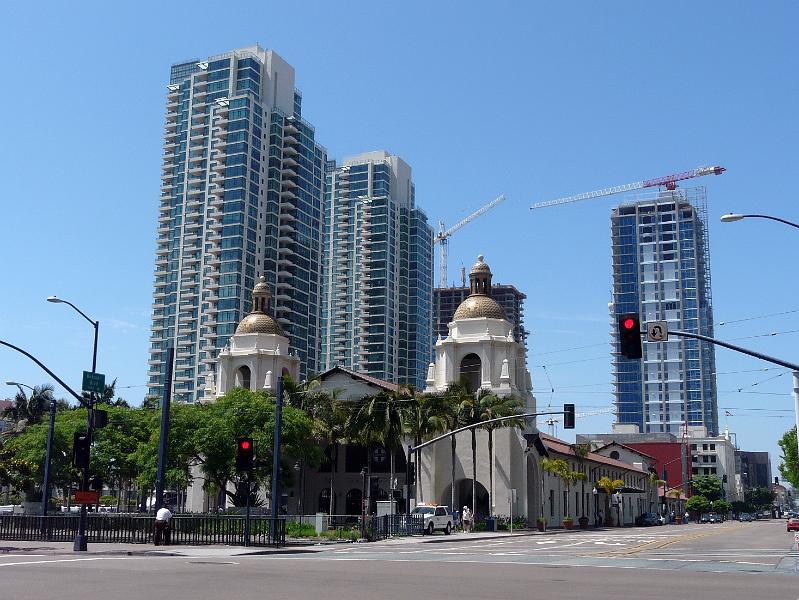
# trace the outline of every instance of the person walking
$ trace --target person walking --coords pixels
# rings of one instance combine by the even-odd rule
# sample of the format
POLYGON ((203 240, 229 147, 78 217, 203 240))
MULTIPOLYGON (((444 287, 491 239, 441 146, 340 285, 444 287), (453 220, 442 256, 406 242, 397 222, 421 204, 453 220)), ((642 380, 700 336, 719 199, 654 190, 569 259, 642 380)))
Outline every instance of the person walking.
POLYGON ((170 521, 173 516, 168 505, 166 505, 157 511, 154 530, 154 546, 160 546, 163 537, 164 545, 168 545, 171 541, 170 521))
POLYGON ((472 526, 472 514, 468 506, 464 506, 462 514, 463 524, 463 529, 465 533, 471 532, 472 526))

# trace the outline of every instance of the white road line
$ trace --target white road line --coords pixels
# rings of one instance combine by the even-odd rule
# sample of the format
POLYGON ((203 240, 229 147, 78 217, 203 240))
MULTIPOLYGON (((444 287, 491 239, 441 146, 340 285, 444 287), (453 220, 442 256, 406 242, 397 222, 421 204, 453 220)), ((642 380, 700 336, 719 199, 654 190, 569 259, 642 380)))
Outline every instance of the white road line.
POLYGON ((139 558, 126 556, 124 557, 93 557, 69 559, 61 559, 34 561, 27 561, 4 563, 0 563, 0 567, 16 566, 21 565, 31 565, 42 564, 61 563, 95 561, 106 560, 129 560, 133 558, 139 558))

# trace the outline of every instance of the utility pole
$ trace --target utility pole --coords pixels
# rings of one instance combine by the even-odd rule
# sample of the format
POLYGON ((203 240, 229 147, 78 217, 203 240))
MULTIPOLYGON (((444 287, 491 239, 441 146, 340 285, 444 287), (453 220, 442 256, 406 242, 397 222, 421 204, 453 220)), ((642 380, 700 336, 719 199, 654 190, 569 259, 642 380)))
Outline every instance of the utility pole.
POLYGON ((156 495, 154 508, 156 512, 163 507, 164 503, 163 499, 165 482, 165 474, 167 466, 168 450, 168 442, 170 419, 171 396, 174 358, 174 347, 170 346, 167 350, 166 368, 161 407, 160 430, 156 482, 156 495))

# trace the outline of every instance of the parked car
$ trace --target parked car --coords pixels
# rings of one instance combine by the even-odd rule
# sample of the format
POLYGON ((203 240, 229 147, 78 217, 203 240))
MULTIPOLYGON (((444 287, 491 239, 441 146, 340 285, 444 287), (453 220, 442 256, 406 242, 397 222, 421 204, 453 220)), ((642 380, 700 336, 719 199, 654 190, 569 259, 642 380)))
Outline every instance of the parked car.
POLYGON ((722 518, 719 514, 715 513, 709 513, 708 516, 708 522, 712 524, 718 523, 722 523, 722 518))
POLYGON ((412 514, 419 514, 424 515, 424 533, 431 535, 437 530, 443 530, 447 536, 451 533, 453 527, 454 519, 449 507, 445 506, 421 505, 413 509, 412 514))
POLYGON ((788 532, 793 531, 799 531, 799 518, 795 517, 792 517, 788 519, 787 524, 787 530, 788 532))
POLYGON ((748 513, 741 513, 739 516, 739 521, 742 522, 752 522, 753 520, 752 516, 748 513))
POLYGON ((649 526, 662 525, 661 517, 654 513, 643 513, 635 519, 635 526, 649 526))
POLYGON ((705 513, 701 514, 699 519, 699 523, 708 523, 709 521, 709 515, 708 513, 705 513))

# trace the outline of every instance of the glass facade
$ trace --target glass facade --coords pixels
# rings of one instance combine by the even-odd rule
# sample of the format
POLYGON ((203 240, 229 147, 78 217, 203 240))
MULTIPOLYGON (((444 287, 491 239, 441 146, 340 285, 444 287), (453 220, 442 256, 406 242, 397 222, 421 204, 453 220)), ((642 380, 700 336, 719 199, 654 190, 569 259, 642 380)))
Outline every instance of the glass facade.
POLYGON ((613 273, 612 334, 613 338, 616 417, 617 423, 638 425, 639 431, 680 433, 686 426, 706 426, 710 435, 718 435, 718 426, 714 347, 710 343, 672 336, 667 342, 643 344, 644 357, 639 361, 625 359, 619 354, 616 324, 619 315, 632 312, 640 314, 643 329, 650 321, 667 321, 669 328, 713 337, 713 321, 706 213, 705 190, 701 188, 661 192, 651 198, 622 205, 612 211, 613 273))
POLYGON ((318 371, 321 203, 325 151, 314 139, 314 128, 299 117, 300 94, 293 89, 293 70, 274 52, 251 46, 200 62, 178 63, 171 68, 167 99, 164 153, 157 247, 148 395, 161 396, 167 347, 175 346, 174 399, 191 402, 201 400, 207 371, 212 370, 218 350, 224 347, 241 317, 251 309, 247 295, 257 276, 264 275, 275 295, 275 313, 301 363, 302 375, 318 371))
POLYGON ((321 351, 324 370, 340 365, 387 381, 423 385, 430 352, 432 273, 432 230, 424 213, 416 207, 410 167, 399 158, 384 152, 373 152, 346 160, 340 168, 331 160, 327 166, 324 209, 323 295, 321 351))

